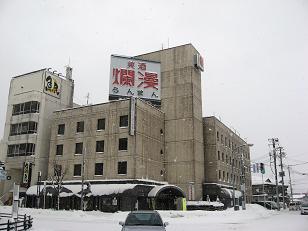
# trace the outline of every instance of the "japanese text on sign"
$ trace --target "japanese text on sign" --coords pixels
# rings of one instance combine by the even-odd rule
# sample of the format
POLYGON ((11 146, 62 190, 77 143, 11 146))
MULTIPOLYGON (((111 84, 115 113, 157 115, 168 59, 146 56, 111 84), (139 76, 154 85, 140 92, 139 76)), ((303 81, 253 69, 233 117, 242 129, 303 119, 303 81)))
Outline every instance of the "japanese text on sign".
POLYGON ((160 100, 160 87, 161 83, 160 76, 160 63, 155 62, 151 62, 129 58, 117 56, 111 56, 110 84, 110 95, 127 96, 131 96, 155 100, 160 100))

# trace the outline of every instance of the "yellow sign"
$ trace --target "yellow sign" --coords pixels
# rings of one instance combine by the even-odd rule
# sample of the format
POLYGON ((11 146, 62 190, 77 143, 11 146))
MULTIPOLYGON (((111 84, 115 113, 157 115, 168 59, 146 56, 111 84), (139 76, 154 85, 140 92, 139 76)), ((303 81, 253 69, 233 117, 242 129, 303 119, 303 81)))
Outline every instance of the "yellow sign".
POLYGON ((186 198, 182 198, 182 210, 185 211, 187 210, 186 203, 186 198))
POLYGON ((56 79, 53 77, 49 75, 45 78, 45 83, 44 90, 48 93, 50 93, 55 96, 59 97, 60 93, 60 88, 58 83, 56 79))

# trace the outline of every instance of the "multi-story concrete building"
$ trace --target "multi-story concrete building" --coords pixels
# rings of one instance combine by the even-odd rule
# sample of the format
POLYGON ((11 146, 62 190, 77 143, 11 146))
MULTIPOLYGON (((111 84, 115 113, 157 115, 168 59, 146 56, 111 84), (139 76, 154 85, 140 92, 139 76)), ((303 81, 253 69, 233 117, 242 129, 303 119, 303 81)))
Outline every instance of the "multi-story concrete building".
POLYGON ((251 187, 250 156, 249 145, 234 132, 220 121, 215 116, 203 118, 204 141, 205 147, 205 180, 203 193, 213 199, 219 198, 225 200, 226 204, 232 204, 233 185, 236 191, 235 197, 241 197, 241 191, 245 191, 246 201, 250 203, 252 194, 251 187), (245 189, 241 188, 241 185, 244 185, 245 189))
POLYGON ((167 181, 178 186, 184 190, 189 200, 198 200, 202 198, 202 185, 204 181, 204 161, 202 121, 201 75, 201 71, 196 66, 195 59, 199 52, 190 44, 172 48, 137 56, 137 57, 146 60, 161 62, 161 77, 162 81, 161 92, 161 109, 165 114, 165 154, 167 181))
POLYGON ((81 180, 82 164, 84 160, 84 179, 89 180, 116 179, 150 179, 158 181, 165 181, 164 166, 164 113, 158 109, 143 101, 138 99, 128 99, 106 103, 61 110, 54 113, 54 120, 51 130, 50 155, 48 173, 50 177, 54 176, 54 167, 59 165, 63 172, 64 180, 81 180), (135 114, 135 122, 131 123, 132 113, 135 114), (135 126, 135 131, 130 133, 132 126, 135 126))
MULTIPOLYGON (((214 117, 202 118, 201 79, 202 67, 198 66, 199 52, 190 44, 136 56, 133 59, 159 63, 160 67, 160 100, 148 101, 135 98, 129 98, 93 105, 73 107, 71 98, 64 98, 72 95, 72 83, 70 78, 62 79, 61 96, 57 98, 41 91, 40 110, 36 112, 38 124, 27 126, 35 126, 39 129, 50 128, 43 131, 39 130, 35 134, 26 134, 41 140, 49 139, 49 144, 35 142, 35 152, 30 156, 23 157, 17 164, 22 169, 24 162, 34 163, 31 185, 35 183, 37 171, 42 171, 42 180, 54 180, 55 173, 62 176, 68 191, 78 189, 69 195, 80 195, 80 183, 87 182, 92 185, 93 192, 91 204, 108 205, 104 201, 112 200, 115 194, 113 190, 109 191, 110 198, 102 198, 105 188, 122 181, 126 186, 122 189, 130 193, 132 188, 125 188, 128 183, 136 182, 135 187, 140 187, 129 197, 152 208, 157 208, 158 204, 168 204, 167 208, 174 208, 179 198, 185 197, 189 200, 205 200, 207 195, 216 200, 208 191, 209 185, 217 185, 224 189, 226 193, 218 193, 223 197, 231 197, 228 193, 231 186, 231 178, 235 175, 237 191, 240 187, 240 159, 235 151, 241 145, 240 151, 244 151, 244 162, 241 166, 249 166, 249 149, 244 147, 245 142, 239 137, 214 117), (46 99, 52 97, 54 104, 47 107, 46 99), (231 166, 232 159, 235 164, 233 173, 231 166), (41 111, 43 107, 48 108, 48 112, 41 111), (161 196, 150 203, 151 198, 161 196), (144 185, 148 185, 141 190, 144 185)), ((246 177, 247 195, 250 195, 250 173, 246 167, 246 177)), ((9 169, 14 169, 12 162, 11 152, 8 148, 6 161, 10 165, 9 169)), ((12 118, 10 105, 23 103, 21 99, 13 103, 9 100, 8 118, 12 118)), ((33 187, 26 192, 34 198, 37 190, 33 187)), ((6 129, 6 143, 12 146, 11 137, 6 129)), ((116 198, 123 204, 128 203, 123 193, 122 197, 116 198)), ((126 71, 126 78, 134 70, 119 69, 119 73, 126 71)), ((114 207, 114 209, 132 208, 131 204, 123 207, 114 207)), ((68 201, 67 205, 71 203, 78 207, 78 202, 68 201)), ((22 179, 21 175, 15 174, 14 179, 22 179)), ((19 130, 14 127, 10 129, 15 134, 19 130)), ((28 96, 32 101, 34 96, 30 92, 28 96)), ((11 126, 12 122, 7 122, 7 126, 11 126)), ((117 99, 114 94, 110 99, 117 99)), ((47 71, 43 70, 40 76, 47 71)), ((34 199, 31 206, 35 204, 34 199)))
POLYGON ((66 78, 50 71, 47 68, 18 76, 12 78, 10 85, 6 118, 3 139, 3 151, 5 155, 5 161, 6 169, 11 180, 5 181, 3 188, 4 193, 9 192, 14 182, 26 188, 30 185, 36 184, 38 177, 41 173, 42 180, 46 178, 47 174, 50 139, 50 131, 53 121, 51 115, 56 110, 73 106, 73 90, 74 86, 72 78, 72 69, 68 66, 66 78))

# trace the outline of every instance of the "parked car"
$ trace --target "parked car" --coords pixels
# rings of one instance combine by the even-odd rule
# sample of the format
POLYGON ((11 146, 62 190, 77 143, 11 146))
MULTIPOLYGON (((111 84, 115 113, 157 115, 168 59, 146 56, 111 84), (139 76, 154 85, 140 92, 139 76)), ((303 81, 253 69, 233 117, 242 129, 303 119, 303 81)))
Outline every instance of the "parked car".
POLYGON ((300 208, 301 208, 301 213, 302 215, 307 214, 308 214, 308 201, 303 201, 300 208))
POLYGON ((128 215, 124 223, 120 221, 119 223, 122 227, 122 231, 140 231, 144 230, 159 231, 163 231, 167 230, 165 228, 168 224, 168 222, 163 223, 162 219, 158 212, 156 211, 133 211, 128 214, 128 215))
POLYGON ((276 202, 270 201, 260 201, 256 202, 253 202, 253 204, 258 204, 268 209, 273 210, 278 210, 278 207, 276 202))

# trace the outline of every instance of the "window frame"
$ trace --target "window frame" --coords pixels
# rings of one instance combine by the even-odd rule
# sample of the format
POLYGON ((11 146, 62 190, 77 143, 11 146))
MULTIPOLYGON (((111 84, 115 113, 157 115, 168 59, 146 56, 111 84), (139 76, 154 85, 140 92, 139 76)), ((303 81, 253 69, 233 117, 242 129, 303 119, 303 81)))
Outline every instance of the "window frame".
POLYGON ((82 155, 83 153, 83 142, 79 142, 75 143, 75 153, 73 154, 78 155, 82 155), (80 145, 81 145, 81 153, 78 153, 77 150, 78 149, 77 146, 80 145))
POLYGON ((76 124, 76 133, 83 133, 84 131, 85 124, 84 121, 78 121, 76 124))
POLYGON ((129 124, 129 116, 127 115, 121 115, 119 119, 119 127, 122 128, 127 128, 129 124))
POLYGON ((64 146, 63 144, 57 144, 56 147, 56 156, 63 156, 63 152, 64 146), (61 150, 61 154, 58 153, 59 149, 57 148, 62 147, 60 150, 61 150))
POLYGON ((57 135, 64 135, 65 133, 65 123, 61 124, 58 124, 58 128, 57 135), (59 133, 62 132, 62 129, 61 129, 63 126, 63 133, 59 133))
POLYGON ((118 143, 119 141, 118 146, 118 151, 128 151, 128 138, 126 137, 122 138, 119 138, 119 140, 118 143), (120 141, 124 141, 122 140, 126 140, 126 149, 122 149, 121 147, 121 143, 122 145, 124 144, 120 141))
POLYGON ((101 119, 97 119, 97 125, 96 129, 97 131, 101 131, 105 130, 106 126, 105 128, 106 124, 106 119, 104 118, 99 118, 101 119), (99 122, 103 121, 103 123, 102 124, 99 122), (102 129, 100 125, 104 125, 102 127, 102 129))
POLYGON ((81 177, 82 175, 82 164, 74 164, 73 173, 73 177, 81 177), (75 174, 78 169, 80 172, 80 175, 77 175, 75 174), (78 168, 77 170, 77 167, 81 169, 79 170, 78 168))
POLYGON ((105 145, 105 144, 104 140, 97 140, 96 143, 96 153, 104 153, 105 145), (98 144, 101 143, 102 143, 102 148, 103 150, 102 151, 98 150, 98 144))
POLYGON ((127 161, 118 161, 118 167, 117 165, 118 171, 117 170, 118 174, 119 175, 127 175, 128 168, 128 164, 127 161), (120 171, 121 169, 119 168, 122 168, 125 167, 125 171, 126 169, 125 173, 120 173, 120 171), (122 164, 124 164, 125 162, 125 166, 119 166, 122 164))
POLYGON ((104 163, 102 162, 100 163, 95 163, 94 168, 94 176, 103 176, 104 174, 104 163), (100 164, 101 168, 102 169, 97 169, 97 168, 100 164), (96 171, 101 170, 101 174, 97 174, 99 173, 96 171))

